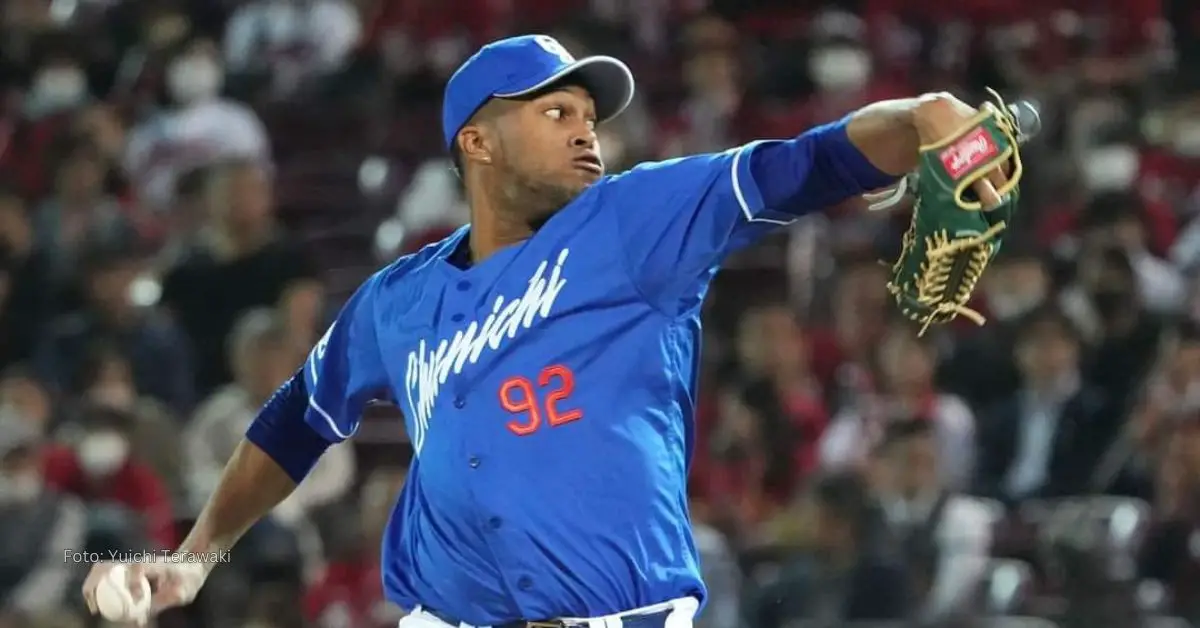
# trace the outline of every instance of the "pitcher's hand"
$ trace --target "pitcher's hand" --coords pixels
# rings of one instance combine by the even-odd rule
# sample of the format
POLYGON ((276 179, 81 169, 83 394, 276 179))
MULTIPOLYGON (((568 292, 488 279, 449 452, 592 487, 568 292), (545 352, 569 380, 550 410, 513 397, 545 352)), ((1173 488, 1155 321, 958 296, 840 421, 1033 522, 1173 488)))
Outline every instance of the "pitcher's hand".
MULTIPOLYGON (((980 107, 971 106, 951 94, 942 92, 928 96, 915 112, 914 117, 920 142, 924 146, 935 144, 960 133, 963 128, 980 114, 984 107, 996 107, 990 103, 986 103, 980 107)), ((983 207, 989 209, 1000 205, 1003 200, 996 191, 1009 181, 1005 169, 1002 165, 994 169, 976 183, 972 187, 983 207)))
MULTIPOLYGON (((127 587, 136 601, 141 594, 141 587, 137 584, 143 575, 149 582, 151 590, 151 604, 148 616, 141 619, 141 624, 162 611, 169 608, 187 605, 195 599, 207 576, 207 570, 203 564, 183 562, 159 561, 140 563, 126 563, 127 587)), ((119 562, 101 562, 92 567, 83 585, 82 592, 90 612, 94 615, 100 613, 95 598, 97 586, 119 562)))

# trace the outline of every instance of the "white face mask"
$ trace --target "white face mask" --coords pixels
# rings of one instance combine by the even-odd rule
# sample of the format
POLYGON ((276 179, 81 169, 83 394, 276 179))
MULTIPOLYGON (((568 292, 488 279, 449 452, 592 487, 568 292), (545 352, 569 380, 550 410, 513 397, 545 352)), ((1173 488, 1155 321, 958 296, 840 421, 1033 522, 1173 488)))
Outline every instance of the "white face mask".
POLYGON ((129 442, 119 433, 105 431, 90 434, 83 439, 78 448, 78 455, 80 463, 86 473, 93 476, 105 476, 119 468, 126 461, 129 451, 129 442))
POLYGON ((1177 126, 1171 137, 1172 147, 1176 153, 1186 157, 1200 157, 1200 122, 1186 122, 1177 126))
POLYGON ((203 55, 195 55, 178 59, 170 66, 167 76, 168 88, 173 99, 182 104, 187 104, 214 97, 220 90, 223 79, 221 69, 214 59, 203 55))
POLYGON ((809 57, 809 72, 813 81, 820 89, 838 91, 859 89, 865 86, 871 75, 871 59, 866 51, 856 46, 836 45, 814 51, 809 57))
POLYGON ((1082 173, 1085 185, 1088 190, 1094 192, 1127 190, 1135 183, 1140 164, 1140 157, 1136 149, 1131 146, 1115 145, 1096 148, 1084 155, 1081 160, 1082 173))
POLYGON ((48 108, 68 107, 77 104, 83 100, 87 92, 86 77, 82 71, 76 68, 50 68, 40 72, 37 76, 31 90, 32 97, 40 106, 48 108))
POLYGON ((40 493, 42 485, 40 477, 34 474, 23 473, 14 475, 6 474, 0 476, 0 504, 26 502, 30 501, 40 493))

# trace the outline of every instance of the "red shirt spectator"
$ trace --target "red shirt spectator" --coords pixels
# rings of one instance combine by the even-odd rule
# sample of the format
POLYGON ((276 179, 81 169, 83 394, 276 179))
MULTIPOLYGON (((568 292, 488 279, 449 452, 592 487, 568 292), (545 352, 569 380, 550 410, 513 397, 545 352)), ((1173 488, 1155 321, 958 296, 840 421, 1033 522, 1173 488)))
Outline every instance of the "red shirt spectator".
POLYGON ((48 487, 76 496, 88 503, 104 503, 123 506, 142 516, 148 537, 159 548, 174 548, 176 544, 172 505, 165 485, 149 467, 135 460, 127 459, 102 478, 90 475, 85 469, 76 450, 62 445, 48 447, 44 454, 44 476, 48 487))

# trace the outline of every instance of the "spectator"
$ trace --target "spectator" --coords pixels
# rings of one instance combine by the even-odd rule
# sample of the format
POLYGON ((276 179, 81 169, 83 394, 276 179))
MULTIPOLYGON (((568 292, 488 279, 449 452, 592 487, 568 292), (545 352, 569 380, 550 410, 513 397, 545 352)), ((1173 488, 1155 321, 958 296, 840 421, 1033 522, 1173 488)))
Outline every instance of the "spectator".
POLYGON ((1186 286, 1178 270, 1168 262, 1151 253, 1142 202, 1135 192, 1110 192, 1093 198, 1084 211, 1084 240, 1093 245, 1117 247, 1128 255, 1136 276, 1137 295, 1149 311, 1162 314, 1177 312, 1182 308, 1186 294, 1186 286))
POLYGON ((702 15, 686 26, 685 41, 684 79, 688 92, 687 99, 680 109, 679 118, 666 126, 670 129, 660 141, 662 154, 666 157, 721 150, 738 142, 744 130, 740 126, 750 113, 750 101, 746 96, 745 76, 740 70, 741 63, 738 32, 729 22, 715 15, 702 15))
POLYGON ((874 368, 874 355, 887 332, 888 300, 886 288, 887 278, 886 268, 872 260, 855 260, 841 270, 837 277, 832 302, 833 307, 831 328, 814 332, 812 340, 813 368, 826 392, 825 398, 831 413, 866 402, 876 387, 874 368))
POLYGON ((58 609, 74 600, 77 593, 73 585, 77 576, 70 561, 64 559, 63 550, 82 551, 86 536, 86 519, 83 506, 73 497, 59 495, 47 489, 38 461, 42 437, 34 426, 11 414, 8 410, 0 409, 0 619, 17 614, 28 616, 58 609))
POLYGON ((1091 254, 1087 253, 1079 260, 1081 285, 1098 315, 1099 333, 1095 347, 1085 364, 1084 377, 1088 383, 1107 392, 1122 411, 1126 411, 1133 403, 1138 384, 1148 375, 1159 348, 1163 329, 1163 321, 1142 307, 1138 294, 1137 277, 1129 255, 1122 250, 1107 248, 1091 254))
POLYGON ((804 459, 804 449, 799 444, 799 429, 783 411, 769 382, 759 380, 752 384, 732 386, 723 391, 720 421, 712 438, 714 467, 707 492, 713 496, 714 517, 727 518, 740 530, 761 523, 771 517, 784 504, 791 499, 794 487, 800 477, 798 462, 804 459))
POLYGON ((28 369, 16 364, 5 371, 0 379, 0 406, 12 411, 15 417, 32 426, 38 434, 47 433, 54 428, 57 417, 52 398, 44 383, 28 369))
POLYGON ((973 472, 974 454, 975 419, 969 407, 958 397, 942 393, 933 387, 933 369, 936 362, 936 350, 929 341, 917 337, 909 327, 903 326, 892 329, 878 351, 883 383, 881 394, 867 402, 846 408, 835 416, 821 443, 821 464, 827 470, 862 468, 869 462, 870 451, 879 441, 889 422, 899 417, 917 417, 932 422, 937 435, 942 463, 939 467, 945 487, 956 490, 968 485, 973 472))
POLYGON ((0 190, 0 258, 2 265, 3 286, 0 290, 0 367, 31 359, 43 321, 52 313, 56 289, 50 278, 49 264, 44 254, 35 247, 35 240, 24 201, 11 190, 0 190))
POLYGON ((37 363, 41 374, 60 388, 69 389, 82 371, 82 361, 88 354, 87 348, 98 340, 109 340, 128 356, 138 392, 162 402, 177 412, 187 412, 195 398, 193 374, 191 370, 191 350, 186 339, 173 321, 154 309, 140 306, 133 301, 132 287, 142 264, 141 255, 126 242, 94 242, 88 244, 81 266, 86 300, 85 309, 57 320, 47 331, 43 346, 38 351, 37 363))
POLYGON ((48 41, 38 67, 33 73, 33 80, 24 102, 24 114, 26 119, 33 120, 45 118, 74 110, 87 102, 90 97, 88 81, 86 70, 78 56, 66 46, 65 36, 48 41))
POLYGON ((86 240, 93 239, 114 242, 128 241, 134 234, 133 227, 126 218, 117 202, 106 194, 107 173, 103 154, 84 137, 70 135, 60 139, 52 167, 54 174, 52 195, 39 206, 35 218, 35 232, 39 248, 46 254, 52 266, 55 277, 61 282, 75 271, 86 240))
MULTIPOLYGON (((230 338, 234 382, 219 389, 198 409, 185 435, 190 496, 193 509, 198 512, 215 488, 225 466, 258 411, 280 385, 290 377, 303 357, 290 345, 286 329, 279 316, 269 309, 250 310, 240 318, 230 338)), ((348 444, 338 444, 327 450, 310 473, 292 494, 273 511, 272 515, 284 524, 293 525, 309 516, 313 510, 341 499, 351 487, 355 471, 354 449, 348 444)))
POLYGON ((206 199, 211 218, 210 237, 205 246, 174 266, 164 278, 162 302, 176 317, 197 349, 197 386, 205 395, 232 380, 226 341, 238 317, 246 310, 257 307, 277 307, 288 330, 289 342, 305 351, 315 342, 321 292, 312 263, 279 229, 275 219, 273 193, 267 172, 255 162, 238 161, 214 170, 208 184, 206 199))
POLYGON ((1050 304, 1031 313, 1022 324, 1015 349, 1023 380, 1020 391, 987 411, 981 423, 979 443, 980 460, 976 476, 976 488, 981 494, 1016 501, 1032 497, 1048 497, 1077 494, 1085 489, 1101 453, 1111 440, 1117 426, 1113 407, 1102 392, 1082 380, 1079 363, 1080 343, 1078 334, 1068 318, 1050 304))
POLYGON ((761 391, 765 402, 777 406, 790 425, 791 438, 794 442, 796 474, 803 475, 813 470, 817 462, 817 445, 828 420, 820 386, 810 367, 808 340, 787 305, 782 303, 771 303, 747 309, 739 323, 737 339, 738 358, 744 378, 748 383, 762 384, 761 391))
POLYGON ((820 479, 814 488, 808 505, 810 537, 802 554, 784 559, 776 576, 765 582, 758 582, 746 601, 745 621, 750 625, 765 628, 779 628, 799 619, 812 626, 832 627, 855 621, 895 621, 909 617, 911 602, 910 581, 905 572, 872 537, 873 517, 866 486, 856 476, 840 474, 820 479))
POLYGON ((1006 244, 1000 255, 989 267, 981 279, 980 290, 988 320, 986 327, 967 330, 956 337, 949 356, 939 364, 938 381, 943 383, 947 391, 960 395, 973 408, 987 407, 1016 392, 1020 384, 1020 377, 1012 352, 1021 318, 1053 297, 1049 264, 1035 250, 1006 244))
POLYGON ((167 489, 160 478, 143 462, 131 456, 131 436, 134 419, 128 415, 108 408, 92 408, 83 414, 80 436, 72 446, 54 445, 46 450, 43 462, 47 487, 82 499, 92 512, 92 516, 116 528, 110 531, 116 538, 113 549, 124 551, 174 549, 176 541, 172 506, 167 489), (151 547, 141 546, 144 539, 151 547))
POLYGON ((97 341, 91 345, 82 363, 79 379, 74 382, 70 391, 73 402, 70 411, 73 419, 82 422, 87 416, 76 416, 94 407, 104 408, 128 415, 132 421, 129 437, 131 457, 142 461, 160 477, 168 490, 174 504, 186 504, 187 496, 183 475, 183 448, 181 440, 180 422, 162 402, 138 392, 129 359, 118 346, 97 341))
POLYGON ((400 618, 395 606, 383 599, 378 552, 385 526, 407 474, 403 467, 378 469, 367 476, 358 505, 358 521, 350 524, 332 549, 330 561, 308 587, 304 595, 305 615, 317 626, 321 628, 345 625, 382 626, 395 624, 400 618))
POLYGON ((1190 619, 1200 618, 1200 588, 1196 583, 1195 575, 1200 568, 1200 558, 1193 549, 1200 527, 1200 424, 1194 414, 1190 419, 1168 427, 1170 437, 1163 441, 1155 471, 1156 507, 1158 511, 1158 519, 1146 540, 1140 562, 1139 573, 1141 577, 1155 580, 1169 587, 1175 594, 1172 603, 1176 612, 1190 619))
POLYGON ((942 454, 934 425, 928 421, 918 419, 893 422, 887 427, 877 454, 879 458, 878 488, 887 523, 900 542, 907 563, 912 571, 920 608, 918 618, 933 625, 963 620, 975 612, 974 603, 980 590, 988 563, 994 516, 984 503, 946 487, 940 468, 942 454))
POLYGON ((160 112, 134 128, 130 134, 124 160, 125 170, 137 189, 139 202, 152 210, 165 211, 170 208, 178 177, 191 169, 208 166, 229 159, 249 159, 264 163, 269 159, 269 144, 263 125, 254 112, 241 103, 220 98, 224 71, 214 42, 202 39, 194 39, 186 43, 172 59, 167 69, 167 85, 174 107, 160 112))
POLYGON ((224 58, 230 73, 266 72, 271 78, 276 96, 286 96, 309 80, 341 70, 359 43, 363 28, 355 3, 344 0, 317 0, 312 2, 298 3, 285 0, 254 0, 238 7, 230 18, 224 35, 224 58))

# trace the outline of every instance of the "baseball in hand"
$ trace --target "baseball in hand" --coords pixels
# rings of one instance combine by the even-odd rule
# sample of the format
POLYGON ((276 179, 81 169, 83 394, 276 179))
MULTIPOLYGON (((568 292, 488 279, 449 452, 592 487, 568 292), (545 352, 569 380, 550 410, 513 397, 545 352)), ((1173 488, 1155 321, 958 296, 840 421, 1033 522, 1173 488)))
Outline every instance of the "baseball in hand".
POLYGON ((151 587, 149 581, 143 574, 134 586, 140 588, 140 595, 136 596, 131 592, 127 565, 119 564, 112 568, 98 585, 95 592, 95 602, 100 613, 106 620, 120 622, 143 621, 149 613, 151 602, 151 587))

